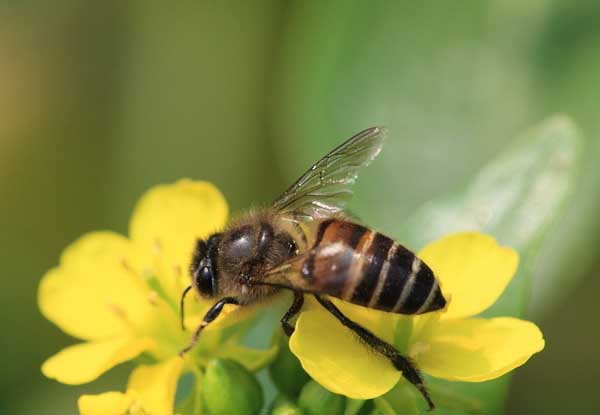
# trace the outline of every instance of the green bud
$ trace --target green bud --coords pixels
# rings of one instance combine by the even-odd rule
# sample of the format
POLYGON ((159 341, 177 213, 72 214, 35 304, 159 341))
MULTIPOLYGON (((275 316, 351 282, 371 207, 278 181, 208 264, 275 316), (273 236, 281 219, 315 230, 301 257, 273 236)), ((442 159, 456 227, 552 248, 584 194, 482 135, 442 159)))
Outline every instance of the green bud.
POLYGON ((209 361, 206 367, 206 372, 203 381, 201 391, 202 398, 205 406, 211 414, 218 414, 255 415, 259 413, 263 404, 263 393, 261 388, 255 377, 246 369, 241 365, 233 360, 223 359, 214 359, 209 361))
POLYGON ((344 414, 347 415, 355 415, 359 414, 364 407, 367 400, 346 398, 346 402, 344 414))
POLYGON ((334 394, 330 392, 314 381, 311 381, 303 387, 299 397, 298 404, 303 411, 308 415, 317 415, 328 414, 335 415, 344 413, 345 403, 345 399, 343 396, 334 394))
POLYGON ((303 386, 307 383, 310 378, 308 374, 303 369, 299 361, 290 350, 287 337, 279 333, 274 336, 273 342, 279 342, 279 353, 269 367, 269 373, 272 380, 280 392, 291 398, 296 398, 299 394, 303 386))
POLYGON ((294 403, 288 399, 285 395, 279 394, 271 406, 270 415, 303 415, 303 411, 294 403))

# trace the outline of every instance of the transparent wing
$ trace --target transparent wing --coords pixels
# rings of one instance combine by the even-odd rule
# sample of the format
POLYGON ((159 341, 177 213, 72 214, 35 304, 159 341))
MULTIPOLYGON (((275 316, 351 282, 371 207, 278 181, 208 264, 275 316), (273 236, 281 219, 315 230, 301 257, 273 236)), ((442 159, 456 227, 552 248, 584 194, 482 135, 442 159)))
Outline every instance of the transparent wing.
POLYGON ((273 203, 273 207, 278 211, 287 213, 299 220, 308 220, 329 217, 342 210, 352 195, 351 185, 355 182, 361 168, 369 164, 380 153, 387 130, 381 127, 374 127, 365 130, 352 137, 329 153, 316 163, 273 203))

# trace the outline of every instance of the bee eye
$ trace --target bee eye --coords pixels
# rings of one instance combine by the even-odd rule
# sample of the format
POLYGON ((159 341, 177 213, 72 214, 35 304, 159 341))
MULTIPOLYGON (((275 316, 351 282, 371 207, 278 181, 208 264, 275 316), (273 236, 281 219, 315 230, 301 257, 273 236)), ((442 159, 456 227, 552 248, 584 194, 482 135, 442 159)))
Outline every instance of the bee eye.
POLYGON ((214 276, 211 268, 207 266, 203 266, 197 271, 196 276, 195 283, 197 287, 201 294, 208 296, 213 296, 213 278, 214 276))

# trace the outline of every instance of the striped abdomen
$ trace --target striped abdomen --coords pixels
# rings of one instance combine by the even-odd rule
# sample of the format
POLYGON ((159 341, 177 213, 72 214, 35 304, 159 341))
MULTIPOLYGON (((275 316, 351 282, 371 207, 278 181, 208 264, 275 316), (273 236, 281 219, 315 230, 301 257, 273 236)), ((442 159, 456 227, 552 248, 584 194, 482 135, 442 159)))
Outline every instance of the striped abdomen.
POLYGON ((319 224, 316 239, 310 254, 302 265, 301 272, 305 285, 315 291, 333 296, 355 304, 385 311, 404 314, 419 314, 444 308, 446 302, 431 269, 410 251, 387 237, 360 225, 336 219, 330 219, 319 224))

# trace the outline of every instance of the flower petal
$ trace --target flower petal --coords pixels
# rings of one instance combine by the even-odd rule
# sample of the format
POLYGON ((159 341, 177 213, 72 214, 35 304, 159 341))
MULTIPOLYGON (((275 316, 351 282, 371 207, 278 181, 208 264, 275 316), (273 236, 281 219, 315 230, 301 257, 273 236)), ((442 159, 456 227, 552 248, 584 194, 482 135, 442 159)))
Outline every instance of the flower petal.
POLYGON ((174 357, 170 359, 153 365, 145 365, 137 367, 132 373, 129 379, 128 388, 128 394, 133 394, 138 397, 139 402, 145 413, 152 414, 172 414, 177 384, 183 363, 183 359, 179 357, 174 357))
POLYGON ((432 269, 439 280, 443 292, 449 303, 448 307, 442 318, 466 317, 475 315, 485 310, 496 301, 512 278, 516 271, 518 263, 518 254, 513 249, 499 246, 492 237, 475 232, 467 232, 450 235, 428 245, 419 253, 419 257, 432 269))
POLYGON ((409 353, 415 360, 419 368, 433 376, 455 381, 479 382, 494 379, 525 363, 531 356, 544 348, 544 339, 538 327, 534 323, 514 318, 503 317, 490 319, 459 319, 438 321, 435 326, 421 334, 412 345, 409 353))
POLYGON ((68 247, 63 253, 59 267, 52 269, 43 278, 38 289, 38 302, 44 316, 75 337, 86 339, 99 339, 112 337, 129 331, 132 325, 137 325, 145 319, 150 307, 147 297, 149 291, 139 274, 144 259, 126 238, 111 232, 94 232, 83 236, 68 247))
MULTIPOLYGON (((332 392, 344 395, 354 399, 369 399, 382 395, 392 388, 401 377, 401 373, 394 368, 387 359, 370 351, 357 339, 355 334, 322 308, 309 304, 307 311, 303 311, 296 322, 296 329, 290 340, 290 349, 298 358, 306 372, 321 385, 332 392)), ((350 318, 358 321, 367 328, 390 341, 395 330, 391 329, 382 332, 382 325, 393 324, 390 319, 381 319, 370 310, 337 301, 336 305, 350 318)), ((380 312, 383 317, 390 316, 380 312)))
POLYGON ((67 347, 44 362, 41 369, 44 375, 66 384, 82 384, 96 379, 102 374, 116 365, 131 359, 153 346, 154 342, 150 339, 144 338, 139 339, 125 338, 118 338, 114 339, 94 341, 67 347))
POLYGON ((132 397, 122 393, 112 391, 94 395, 82 395, 78 401, 78 406, 80 415, 104 415, 108 414, 119 415, 125 415, 133 403, 134 401, 132 397))
POLYGON ((131 239, 147 252, 161 258, 157 276, 167 294, 177 299, 181 293, 181 288, 188 284, 189 279, 187 272, 197 238, 206 238, 210 233, 223 227, 226 222, 228 210, 224 197, 211 183, 199 182, 183 179, 173 184, 156 186, 143 195, 136 207, 130 222, 129 230, 131 239))

